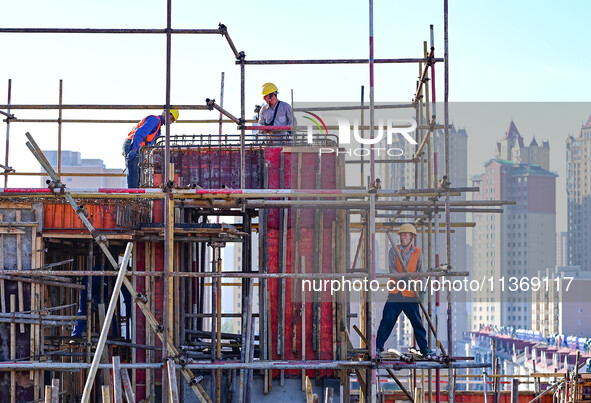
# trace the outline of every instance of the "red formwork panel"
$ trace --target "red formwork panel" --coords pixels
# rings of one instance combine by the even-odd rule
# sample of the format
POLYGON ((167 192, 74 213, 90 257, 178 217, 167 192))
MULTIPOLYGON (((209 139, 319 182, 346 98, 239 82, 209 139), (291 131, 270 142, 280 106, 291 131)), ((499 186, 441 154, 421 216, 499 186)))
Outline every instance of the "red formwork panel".
MULTIPOLYGON (((306 360, 333 360, 333 316, 330 290, 320 292, 320 339, 317 351, 313 351, 312 341, 313 317, 313 292, 305 292, 306 336, 301 340, 302 319, 299 314, 297 320, 296 353, 293 353, 293 316, 295 303, 296 313, 301 311, 301 289, 298 289, 298 296, 292 301, 292 281, 288 278, 285 282, 285 325, 283 342, 286 360, 302 360, 303 342, 306 347, 306 360)), ((301 189, 336 189, 336 157, 332 154, 324 154, 320 159, 317 151, 302 153, 300 166, 297 153, 283 152, 282 148, 267 148, 265 152, 265 161, 269 166, 268 187, 274 189, 281 188, 281 176, 283 172, 283 188, 297 189, 298 175, 301 189), (280 169, 283 154, 283 170, 280 169)), ((298 221, 300 235, 297 255, 305 257, 307 274, 314 271, 315 249, 314 227, 316 210, 312 209, 301 209, 298 221)), ((319 273, 333 273, 333 224, 336 220, 336 210, 320 210, 322 215, 322 227, 318 236, 322 251, 322 260, 319 266, 319 273)), ((280 224, 281 209, 269 209, 267 215, 268 271, 272 273, 279 272, 279 249, 281 241, 280 224)), ((277 360, 281 356, 277 353, 279 314, 278 310, 281 280, 271 279, 267 282, 270 295, 272 343, 272 359, 277 360)), ((295 211, 290 209, 287 224, 287 250, 285 271, 289 273, 293 272, 295 239, 296 234, 295 211)), ((333 370, 319 370, 318 376, 333 376, 333 370)), ((301 370, 285 370, 286 375, 300 376, 301 370)), ((308 370, 306 375, 315 376, 315 370, 308 370)), ((275 371, 274 376, 278 376, 281 371, 275 371)))
MULTIPOLYGON (((180 186, 194 184, 207 189, 219 189, 225 187, 236 189, 240 188, 240 147, 213 147, 202 146, 192 147, 172 148, 170 159, 174 166, 175 183, 180 186)), ((263 187, 263 163, 264 148, 248 146, 245 150, 245 187, 251 189, 257 189, 263 187)), ((153 165, 153 186, 158 187, 162 182, 162 168, 163 150, 159 148, 152 153, 153 165)))
MULTIPOLYGON (((146 338, 146 320, 144 315, 138 305, 134 305, 136 312, 136 344, 148 344, 146 338)), ((146 370, 142 369, 138 369, 136 372, 136 388, 135 392, 137 401, 140 401, 146 398, 146 370)), ((142 242, 136 242, 136 249, 134 254, 136 262, 136 271, 145 271, 146 266, 145 261, 145 257, 146 243, 142 242)), ((137 277, 136 284, 136 291, 144 295, 146 290, 145 281, 149 281, 149 277, 145 276, 143 277, 137 277)), ((145 363, 147 358, 146 355, 146 350, 141 348, 136 350, 136 361, 140 363, 145 363)))
MULTIPOLYGON (((301 148, 292 154, 289 148, 275 147, 247 148, 246 159, 246 187, 250 189, 263 188, 264 165, 268 166, 268 189, 296 189, 299 179, 301 189, 336 189, 336 158, 334 154, 324 154, 320 159, 316 148, 304 153, 301 148), (301 153, 301 164, 299 163, 298 153, 301 153)), ((220 189, 223 185, 232 188, 239 188, 240 159, 239 148, 222 150, 202 147, 193 149, 171 150, 171 159, 175 164, 175 181, 181 185, 194 183, 204 188, 220 189)), ((333 316, 330 290, 320 293, 320 339, 317 351, 312 349, 313 292, 306 293, 306 338, 306 359, 333 360, 333 316)), ((285 360, 298 360, 302 358, 302 319, 298 314, 297 323, 296 353, 292 353, 292 341, 294 305, 299 313, 301 298, 291 301, 292 283, 288 278, 286 282, 285 329, 285 360)), ((298 256, 305 256, 309 274, 314 271, 315 248, 314 241, 315 209, 300 209, 299 226, 300 234, 298 256)), ((279 245, 281 241, 280 224, 280 209, 267 209, 267 213, 268 271, 274 273, 279 272, 279 245)), ((332 273, 334 264, 332 251, 333 225, 336 220, 336 212, 332 210, 321 210, 323 218, 319 236, 323 252, 319 272, 332 273)), ((277 279, 268 279, 268 288, 270 296, 272 336, 272 360, 280 359, 277 349, 277 335, 279 315, 276 308, 279 304, 279 288, 281 281, 277 279)), ((295 211, 291 209, 286 223, 287 231, 286 272, 293 272, 293 265, 295 241, 295 211)), ((160 320, 162 313, 162 281, 158 279, 153 295, 156 301, 156 316, 160 320)), ((156 245, 156 271, 163 271, 163 245, 156 245)), ((153 222, 163 222, 161 202, 155 200, 153 222)), ((154 168, 155 178, 160 176, 160 153, 155 153, 154 158, 154 168)), ((319 376, 332 376, 333 370, 319 370, 319 376)), ((286 370, 285 374, 297 376, 301 375, 301 370, 286 370)), ((309 370, 307 375, 314 376, 315 370, 309 370)))
MULTIPOLYGON (((137 271, 146 271, 150 264, 146 259, 146 255, 154 254, 154 266, 151 270, 162 273, 164 265, 164 248, 162 243, 157 243, 153 244, 144 242, 137 242, 135 255, 137 271), (152 247, 152 251, 146 251, 147 247, 152 247)), ((147 297, 154 300, 155 310, 152 312, 157 322, 162 323, 162 314, 163 280, 160 276, 154 279, 154 287, 151 292, 147 297)), ((149 325, 140 307, 136 305, 136 344, 147 344, 146 333, 146 327, 149 325)), ((146 370, 138 369, 136 373, 136 399, 139 401, 147 397, 149 390, 149 385, 146 384, 147 381, 146 370)), ((136 287, 136 292, 146 295, 146 283, 152 280, 153 276, 137 276, 136 287)), ((162 357, 161 350, 162 344, 159 338, 155 336, 154 346, 159 348, 154 351, 154 358, 149 362, 162 362, 162 357)), ((144 363, 148 362, 145 349, 137 349, 136 356, 137 363, 144 363)), ((161 369, 155 370, 155 378, 153 381, 160 385, 162 373, 161 369)), ((151 327, 148 333, 153 333, 151 327)))
MULTIPOLYGON (((100 230, 123 230, 136 229, 141 221, 143 216, 142 209, 127 203, 113 203, 104 199, 103 201, 97 201, 87 202, 84 206, 88 213, 87 217, 95 229, 100 230)), ((66 203, 58 203, 45 201, 43 205, 44 210, 43 223, 43 231, 74 232, 87 232, 85 225, 70 205, 66 203)))

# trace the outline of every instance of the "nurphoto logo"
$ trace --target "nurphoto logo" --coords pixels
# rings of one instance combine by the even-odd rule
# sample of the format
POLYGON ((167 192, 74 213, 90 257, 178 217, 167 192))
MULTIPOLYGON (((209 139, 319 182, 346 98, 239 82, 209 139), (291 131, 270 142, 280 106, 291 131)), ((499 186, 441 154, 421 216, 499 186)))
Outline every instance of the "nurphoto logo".
POLYGON ((374 153, 374 157, 401 157, 404 153, 404 149, 400 147, 400 139, 413 146, 418 144, 411 134, 418 127, 415 118, 393 118, 385 119, 381 118, 377 120, 373 139, 369 135, 370 131, 365 127, 362 134, 360 128, 360 122, 358 117, 353 118, 342 114, 323 114, 323 118, 311 112, 305 112, 300 122, 307 120, 306 141, 310 144, 314 144, 314 134, 329 134, 329 127, 338 127, 338 135, 339 147, 323 147, 319 148, 319 154, 335 153, 340 154, 346 154, 350 156, 367 157, 374 153))

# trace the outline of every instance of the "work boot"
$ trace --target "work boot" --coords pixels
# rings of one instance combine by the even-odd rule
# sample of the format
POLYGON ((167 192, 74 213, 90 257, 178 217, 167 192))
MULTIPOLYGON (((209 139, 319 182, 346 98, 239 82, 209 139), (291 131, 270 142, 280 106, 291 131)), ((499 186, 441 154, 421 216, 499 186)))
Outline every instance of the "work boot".
POLYGON ((383 348, 381 347, 376 347, 376 358, 381 359, 381 353, 383 352, 383 348))
POLYGON ((422 356, 426 358, 429 358, 433 356, 436 356, 436 352, 427 347, 420 351, 422 356))

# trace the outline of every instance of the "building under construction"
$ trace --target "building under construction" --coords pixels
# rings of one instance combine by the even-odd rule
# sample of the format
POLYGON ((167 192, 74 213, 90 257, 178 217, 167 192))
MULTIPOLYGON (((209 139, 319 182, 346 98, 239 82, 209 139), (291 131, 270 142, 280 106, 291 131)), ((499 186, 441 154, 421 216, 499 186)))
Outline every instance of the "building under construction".
MULTIPOLYGON (((472 224, 452 221, 452 212, 501 212, 503 201, 471 201, 458 197, 477 188, 455 187, 449 173, 448 127, 447 0, 444 4, 444 48, 437 58, 431 26, 430 37, 416 58, 374 59, 372 46, 368 59, 304 60, 248 60, 231 39, 228 28, 176 30, 169 25, 166 30, 3 28, 0 33, 142 33, 158 33, 170 37, 175 34, 218 34, 225 38, 241 72, 240 117, 207 98, 201 105, 175 105, 170 100, 170 55, 168 51, 166 101, 161 105, 47 105, 9 103, 0 106, 7 132, 4 188, 0 192, 1 304, 0 395, 12 402, 184 401, 217 402, 292 401, 487 401, 486 376, 492 376, 498 390, 490 398, 498 403, 505 393, 497 380, 503 376, 495 366, 454 353, 450 329, 454 323, 450 291, 438 322, 445 322, 448 335, 438 335, 432 316, 436 300, 430 295, 423 306, 431 347, 440 351, 437 360, 425 360, 399 352, 376 356, 375 335, 380 317, 375 292, 367 288, 335 290, 318 286, 334 280, 386 282, 390 278, 464 277, 470 273, 451 262, 451 240, 455 230, 472 224), (62 145, 58 139, 57 166, 51 166, 35 140, 35 133, 28 133, 27 146, 50 179, 44 188, 6 187, 19 176, 9 167, 9 127, 31 123, 65 124, 85 121, 61 119, 62 109, 101 109, 158 110, 163 108, 223 113, 225 126, 238 125, 231 133, 168 136, 169 122, 156 146, 141 148, 140 189, 65 187, 60 160, 62 145), (352 157, 338 135, 339 127, 257 127, 245 116, 245 65, 367 64, 370 77, 369 100, 358 105, 310 107, 294 105, 294 112, 354 111, 360 115, 362 136, 376 138, 375 110, 405 110, 417 125, 409 132, 416 144, 412 155, 377 157, 369 144, 360 157, 352 157), (416 64, 420 75, 411 103, 375 106, 373 97, 373 63, 416 64), (420 274, 386 274, 376 249, 388 250, 400 224, 416 223, 427 269, 420 274), (385 189, 391 164, 408 164, 415 172, 414 188, 385 189), (222 288, 238 288, 240 310, 229 312, 222 310, 222 288), (484 377, 485 391, 455 392, 462 376, 484 377), (238 244, 240 270, 222 270, 223 249, 238 244), (292 140, 276 144, 260 137, 259 129, 292 130, 292 140), (18 119, 18 110, 59 110, 60 119, 18 119), (444 95, 435 114, 435 64, 443 64, 444 95), (434 131, 443 132, 444 166, 433 165, 434 131), (239 319, 241 332, 223 333, 222 319, 239 319), (446 256, 437 256, 433 245, 437 238, 446 246, 446 256), (73 327, 83 327, 80 338, 71 336, 73 327)), ((570 386, 566 380, 545 390, 519 391, 530 401, 536 393, 549 401, 559 390, 561 399, 576 400, 583 396, 576 363, 570 386)), ((512 402, 520 399, 516 377, 511 387, 512 402)))

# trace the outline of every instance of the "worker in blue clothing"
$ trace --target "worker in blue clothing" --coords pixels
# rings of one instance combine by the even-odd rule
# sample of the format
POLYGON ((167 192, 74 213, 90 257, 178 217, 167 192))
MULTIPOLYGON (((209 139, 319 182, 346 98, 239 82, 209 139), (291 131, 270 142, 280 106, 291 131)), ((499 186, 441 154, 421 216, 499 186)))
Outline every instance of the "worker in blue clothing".
MULTIPOLYGON (((101 276, 92 276, 91 287, 88 287, 89 276, 85 276, 81 284, 86 287, 80 290, 79 299, 79 308, 77 312, 77 316, 87 316, 87 309, 91 309, 106 301, 101 301, 101 285, 103 288, 103 296, 109 296, 109 288, 106 278, 101 276), (88 307, 88 288, 90 288, 91 294, 91 300, 92 306, 88 307)), ((71 337, 76 338, 80 338, 86 330, 87 322, 84 318, 77 320, 72 332, 71 337)), ((122 299, 125 305, 125 316, 130 317, 132 308, 131 303, 131 293, 123 286, 121 290, 122 295, 122 299)), ((119 337, 120 330, 118 324, 118 320, 113 320, 111 333, 113 337, 119 337)), ((77 343, 76 339, 69 342, 73 344, 77 343)), ((98 271, 100 267, 94 267, 93 270, 98 271)), ((107 305, 111 297, 106 297, 107 305)))
MULTIPOLYGON (((286 102, 277 99, 278 89, 274 84, 269 82, 262 85, 262 94, 266 103, 260 112, 258 123, 262 126, 292 126, 292 111, 291 106, 286 102)), ((290 141, 291 132, 286 130, 278 131, 270 131, 266 130, 261 132, 266 135, 266 139, 271 143, 278 142, 278 143, 290 141)))
MULTIPOLYGON (((123 154, 125 158, 127 173, 127 184, 128 188, 139 188, 139 157, 137 154, 140 147, 147 144, 152 146, 155 142, 155 139, 161 135, 161 126, 165 124, 166 111, 159 116, 153 115, 148 116, 138 123, 134 127, 128 135, 123 145, 123 154)), ((175 122, 179 116, 179 111, 175 109, 170 109, 170 123, 175 122)))

